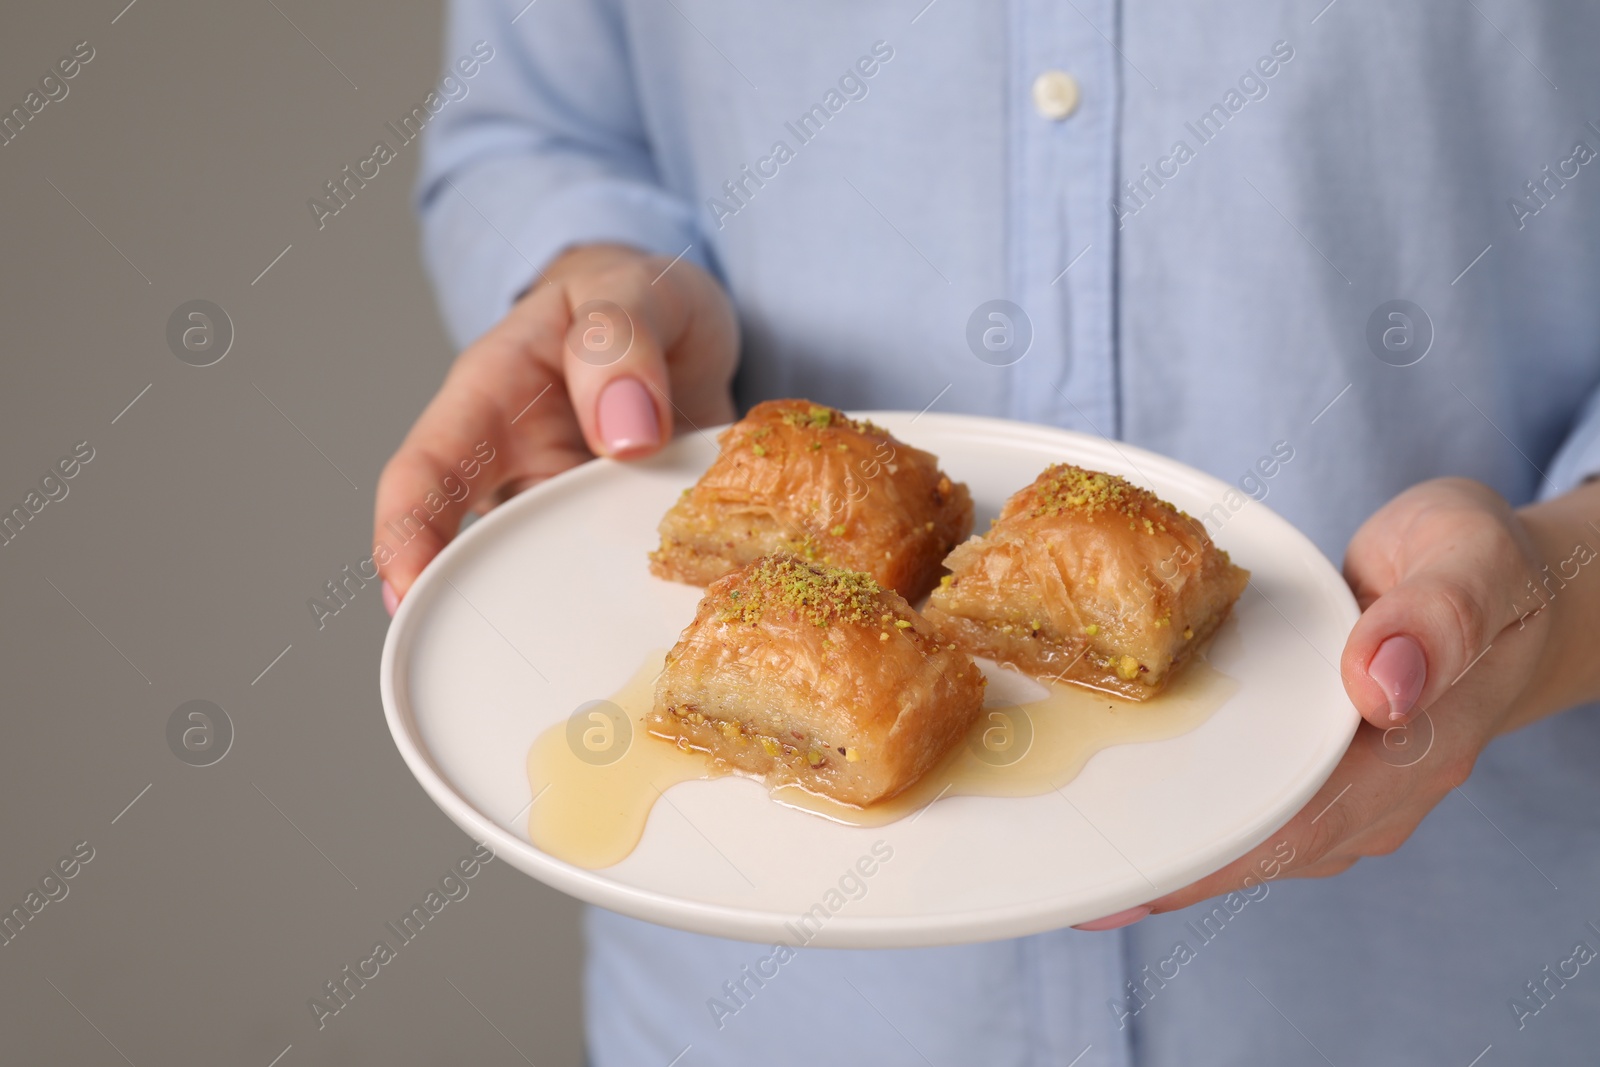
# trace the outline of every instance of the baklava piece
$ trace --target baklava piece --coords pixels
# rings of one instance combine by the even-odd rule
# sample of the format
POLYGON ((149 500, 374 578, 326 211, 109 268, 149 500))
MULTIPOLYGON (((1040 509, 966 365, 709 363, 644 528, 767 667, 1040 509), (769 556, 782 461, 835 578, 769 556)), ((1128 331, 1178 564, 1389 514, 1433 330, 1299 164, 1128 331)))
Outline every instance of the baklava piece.
POLYGON ((650 556, 656 576, 702 586, 762 556, 778 552, 867 573, 884 586, 915 600, 935 584, 945 555, 972 532, 973 508, 968 489, 944 475, 934 456, 904 444, 876 425, 800 399, 762 402, 719 436, 720 456, 662 519, 660 548, 650 556))
POLYGON ((1250 576, 1212 542, 1200 522, 1148 491, 1117 476, 1062 464, 1051 467, 1008 501, 989 532, 961 544, 946 561, 951 571, 926 605, 927 618, 946 639, 971 654, 1007 663, 1029 674, 1107 690, 1137 701, 1157 694, 1227 616, 1250 576))
POLYGON ((969 657, 952 646, 940 643, 931 626, 898 595, 864 574, 784 556, 764 557, 710 585, 694 618, 667 657, 646 722, 648 732, 686 748, 702 751, 740 771, 765 778, 770 785, 791 784, 847 804, 865 806, 898 794, 929 770, 965 735, 983 709, 985 679, 969 657))

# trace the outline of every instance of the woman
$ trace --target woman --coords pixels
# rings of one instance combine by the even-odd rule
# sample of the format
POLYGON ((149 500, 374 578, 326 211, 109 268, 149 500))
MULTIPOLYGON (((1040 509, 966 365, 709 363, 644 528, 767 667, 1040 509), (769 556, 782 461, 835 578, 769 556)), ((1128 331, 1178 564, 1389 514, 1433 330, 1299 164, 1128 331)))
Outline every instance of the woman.
POLYGON ((767 950, 589 912, 588 1033, 594 1063, 1007 1063, 1156 1064, 1571 1062, 1600 1039, 1600 978, 1585 969, 1600 940, 1600 721, 1583 703, 1600 698, 1600 484, 1600 267, 1600 182, 1589 165, 1600 142, 1600 10, 1567 2, 1454 7, 1018 0, 999 9, 951 0, 900 6, 456 0, 448 58, 492 51, 464 95, 431 119, 419 195, 429 262, 462 356, 385 471, 378 493, 378 525, 409 510, 479 440, 493 444, 492 492, 474 491, 383 567, 391 609, 470 508, 480 509, 595 454, 630 460, 766 396, 798 395, 845 407, 953 410, 1007 416, 1112 436, 1174 456, 1238 484, 1220 515, 1264 499, 1339 558, 1364 610, 1336 669, 1366 722, 1324 790, 1261 848, 1194 886, 1076 930, 993 944, 898 952, 806 951, 725 1011, 724 984, 767 950))

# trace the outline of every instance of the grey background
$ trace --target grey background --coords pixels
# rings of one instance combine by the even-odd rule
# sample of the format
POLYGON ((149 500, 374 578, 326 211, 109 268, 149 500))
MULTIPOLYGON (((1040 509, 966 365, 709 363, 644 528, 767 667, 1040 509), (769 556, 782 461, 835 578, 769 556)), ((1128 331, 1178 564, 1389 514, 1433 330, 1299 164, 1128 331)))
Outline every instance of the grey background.
POLYGON ((376 672, 387 620, 373 582, 319 632, 306 600, 368 552, 376 475, 451 360, 420 266, 408 201, 417 148, 412 144, 319 232, 305 203, 426 93, 439 76, 440 3, 269 1, 97 0, 92 3, 10 5, 0 19, 0 111, 7 112, 80 40, 95 56, 0 154, 5 359, 0 394, 0 511, 16 506, 56 460, 87 439, 95 456, 0 554, 5 741, 0 747, 0 911, 12 908, 80 840, 96 855, 0 954, 0 1061, 11 1063, 255 1064, 496 1063, 579 1063, 578 907, 502 863, 493 863, 320 1032, 306 1001, 371 947, 472 845, 416 786, 387 736, 376 672), (189 299, 211 299, 231 315, 237 338, 221 363, 200 369, 177 360, 165 343, 167 316, 189 299), (237 735, 225 759, 201 769, 178 760, 164 738, 172 710, 196 698, 225 708, 237 735))

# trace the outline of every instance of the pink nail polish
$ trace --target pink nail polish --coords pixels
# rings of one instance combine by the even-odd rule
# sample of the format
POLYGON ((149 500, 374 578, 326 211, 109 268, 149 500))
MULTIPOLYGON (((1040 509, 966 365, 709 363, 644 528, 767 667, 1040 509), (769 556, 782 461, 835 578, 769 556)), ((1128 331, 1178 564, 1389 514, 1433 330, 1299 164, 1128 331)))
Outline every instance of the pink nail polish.
POLYGON ((1107 916, 1074 926, 1076 930, 1094 932, 1111 930, 1131 925, 1145 918, 1152 913, 1149 905, 1140 905, 1107 916))
POLYGON ((610 456, 622 456, 655 448, 662 440, 656 408, 645 386, 635 378, 623 377, 611 381, 600 394, 597 409, 598 433, 610 456))
POLYGON ((382 601, 389 616, 393 617, 398 607, 399 600, 390 584, 385 580, 381 585, 381 591, 382 601))
POLYGON ((1414 709, 1426 682, 1427 670, 1426 657, 1420 644, 1407 635, 1395 635, 1382 642, 1368 665, 1368 675, 1384 691, 1389 703, 1391 721, 1399 722, 1408 718, 1414 709))

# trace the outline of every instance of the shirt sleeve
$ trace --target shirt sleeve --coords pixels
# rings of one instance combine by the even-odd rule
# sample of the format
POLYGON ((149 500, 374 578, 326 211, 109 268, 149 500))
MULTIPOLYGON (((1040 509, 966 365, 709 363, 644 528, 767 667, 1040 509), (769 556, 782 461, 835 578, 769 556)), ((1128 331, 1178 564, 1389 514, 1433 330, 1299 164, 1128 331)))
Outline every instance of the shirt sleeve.
POLYGON ((1566 493, 1585 481, 1600 475, 1600 388, 1590 396, 1574 422, 1571 430, 1546 471, 1546 478, 1540 495, 1543 500, 1566 493))
POLYGON ((620 16, 607 3, 528 3, 524 0, 452 0, 443 74, 425 128, 416 194, 424 256, 448 330, 458 346, 464 346, 495 324, 552 259, 571 246, 595 242, 621 243, 707 265, 689 203, 662 187, 644 126, 620 16))

